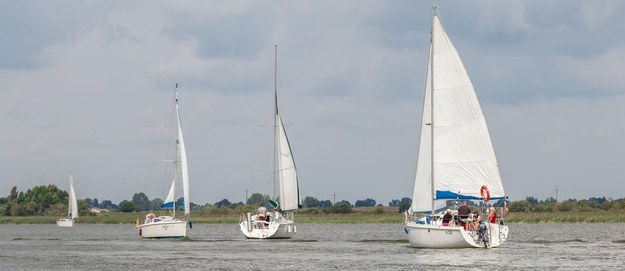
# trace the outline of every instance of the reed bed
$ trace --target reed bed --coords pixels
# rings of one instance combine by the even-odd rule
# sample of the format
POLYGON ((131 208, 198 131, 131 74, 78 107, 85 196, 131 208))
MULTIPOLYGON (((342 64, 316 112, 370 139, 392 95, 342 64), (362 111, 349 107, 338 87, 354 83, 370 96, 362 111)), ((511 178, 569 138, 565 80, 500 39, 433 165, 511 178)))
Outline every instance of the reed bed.
POLYGON ((530 224, 545 223, 625 223, 625 212, 593 211, 595 212, 555 212, 533 213, 512 213, 506 216, 505 218, 508 223, 526 223, 530 224))

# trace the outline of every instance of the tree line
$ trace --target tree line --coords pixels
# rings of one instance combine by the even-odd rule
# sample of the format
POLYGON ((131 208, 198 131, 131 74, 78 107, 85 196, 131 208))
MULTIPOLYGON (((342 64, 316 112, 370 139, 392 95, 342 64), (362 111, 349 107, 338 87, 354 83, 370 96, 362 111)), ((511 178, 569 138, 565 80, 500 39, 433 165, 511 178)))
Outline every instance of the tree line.
MULTIPOLYGON (((7 197, 0 197, 0 214, 7 216, 34 216, 38 215, 63 216, 67 214, 68 193, 54 185, 39 185, 25 191, 20 191, 14 186, 7 197)), ((617 210, 625 210, 625 200, 622 198, 614 200, 606 197, 595 197, 580 200, 574 199, 558 201, 552 197, 542 200, 530 196, 522 200, 510 202, 508 206, 510 212, 564 212, 575 211, 580 212, 600 210, 608 211, 617 210)), ((157 198, 150 199, 144 192, 134 193, 131 199, 114 204, 111 200, 102 200, 87 198, 78 200, 80 215, 87 215, 92 207, 113 211, 128 212, 151 211, 160 210, 164 200, 157 198)), ((312 196, 306 196, 302 201, 302 208, 316 208, 328 213, 352 213, 352 207, 365 207, 384 206, 371 198, 358 200, 353 204, 345 199, 334 203, 329 200, 320 200, 312 196)), ((271 209, 271 198, 266 194, 254 193, 244 202, 234 203, 225 198, 212 204, 200 205, 190 202, 191 208, 196 210, 208 207, 217 208, 229 208, 234 209, 240 206, 264 206, 271 209)), ((388 206, 397 206, 400 213, 409 209, 412 202, 410 198, 405 197, 388 202, 388 206)), ((182 209, 184 205, 184 198, 177 198, 175 205, 177 209, 182 209)), ((493 202, 492 206, 503 207, 504 201, 493 202)), ((448 205, 453 205, 455 201, 449 201, 448 205)))
MULTIPOLYGON (((0 199, 0 212, 6 216, 34 216, 38 215, 59 216, 63 216, 67 215, 67 203, 70 195, 65 191, 60 189, 54 185, 40 186, 36 186, 26 191, 18 191, 15 186, 11 189, 10 194, 6 197, 0 199)), ((78 200, 78 205, 79 213, 84 214, 88 213, 88 206, 84 200, 78 200)))
MULTIPOLYGON (((55 185, 39 185, 25 191, 18 191, 16 186, 12 187, 10 194, 6 197, 0 197, 0 214, 7 216, 34 216, 38 215, 57 216, 64 216, 67 212, 67 207, 69 195, 66 191, 60 189, 55 185)), ((95 198, 78 199, 80 215, 88 215, 91 208, 97 208, 110 211, 129 212, 152 211, 160 210, 164 201, 159 198, 150 199, 144 192, 134 193, 131 199, 122 201, 116 204, 109 200, 99 200, 95 198)), ((320 200, 315 197, 307 196, 302 201, 302 208, 320 208, 330 213, 350 213, 352 207, 365 207, 382 206, 371 198, 358 200, 353 204, 345 199, 334 203, 329 200, 320 200)), ((190 202, 191 208, 196 210, 207 207, 224 208, 235 208, 246 205, 271 207, 271 196, 259 193, 254 193, 244 202, 232 202, 227 199, 223 199, 212 204, 200 205, 190 202)), ((389 206, 401 206, 406 209, 410 206, 410 198, 404 198, 400 200, 389 201, 389 206)), ((177 198, 175 205, 178 210, 182 209, 184 205, 184 198, 177 198)))
POLYGON ((570 199, 559 201, 552 197, 549 197, 544 200, 539 200, 534 197, 530 196, 523 200, 515 201, 510 202, 509 210, 512 212, 587 212, 600 210, 605 211, 614 211, 625 210, 625 200, 622 198, 614 200, 614 199, 603 197, 592 197, 588 199, 576 200, 578 199, 570 199))

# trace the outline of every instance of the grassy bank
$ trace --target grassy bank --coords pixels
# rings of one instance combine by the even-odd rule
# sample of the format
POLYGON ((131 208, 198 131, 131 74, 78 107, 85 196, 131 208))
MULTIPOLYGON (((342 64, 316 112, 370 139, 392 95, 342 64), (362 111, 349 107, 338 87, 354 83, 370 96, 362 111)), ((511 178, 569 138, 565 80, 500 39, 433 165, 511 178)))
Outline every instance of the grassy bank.
MULTIPOLYGON (((606 212, 599 211, 595 212, 560 212, 538 213, 512 213, 505 216, 506 223, 526 223, 530 224, 543 223, 625 223, 625 211, 619 212, 606 212)), ((404 218, 402 214, 388 209, 381 210, 374 208, 362 208, 348 214, 332 214, 303 210, 296 215, 296 222, 301 223, 329 224, 348 223, 386 223, 401 224, 404 218)), ((82 216, 75 221, 80 224, 134 224, 137 219, 142 219, 147 212, 123 213, 118 211, 89 216, 82 216)), ((238 223, 241 214, 233 210, 203 211, 194 212, 191 216, 193 223, 228 224, 238 223)), ((0 216, 0 224, 54 224, 57 217, 36 216, 28 217, 16 217, 0 216)))
POLYGON ((617 212, 594 211, 596 212, 557 212, 535 213, 512 213, 506 216, 506 221, 509 223, 526 223, 530 224, 543 223, 625 223, 625 212, 621 211, 617 212))

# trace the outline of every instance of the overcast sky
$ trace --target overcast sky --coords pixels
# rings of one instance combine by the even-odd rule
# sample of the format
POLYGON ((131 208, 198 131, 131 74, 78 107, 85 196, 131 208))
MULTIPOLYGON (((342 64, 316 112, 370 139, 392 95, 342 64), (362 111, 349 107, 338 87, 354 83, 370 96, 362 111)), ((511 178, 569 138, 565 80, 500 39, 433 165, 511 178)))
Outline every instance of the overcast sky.
MULTIPOLYGON (((189 159, 192 203, 205 204, 221 200, 244 201, 246 191, 272 194, 270 174, 257 168, 271 168, 271 128, 273 104, 273 45, 278 43, 278 86, 279 104, 299 171, 301 197, 314 196, 321 200, 356 200, 370 198, 386 205, 390 200, 412 196, 428 42, 431 23, 431 1, 62 1, 0 1, 0 142, 0 196, 8 195, 12 185, 23 191, 36 185, 55 184, 67 190, 67 173, 73 171, 78 198, 110 199, 115 203, 144 191, 150 198, 166 196, 167 184, 154 174, 164 157, 158 152, 163 120, 169 111, 174 84, 179 83, 181 111, 189 159)), ((559 199, 601 196, 623 198, 625 194, 625 3, 619 1, 470 1, 438 1, 442 21, 460 54, 475 87, 488 124, 505 188, 513 201, 532 196, 542 199, 557 194, 559 199)))

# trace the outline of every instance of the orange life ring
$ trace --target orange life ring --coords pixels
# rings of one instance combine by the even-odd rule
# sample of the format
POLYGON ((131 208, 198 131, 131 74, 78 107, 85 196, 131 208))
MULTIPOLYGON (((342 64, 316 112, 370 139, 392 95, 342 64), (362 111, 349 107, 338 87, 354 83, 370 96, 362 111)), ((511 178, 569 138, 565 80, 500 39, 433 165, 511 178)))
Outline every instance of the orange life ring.
POLYGON ((491 197, 490 198, 490 193, 486 185, 483 185, 480 190, 480 194, 482 199, 484 202, 488 202, 489 201, 491 197))

